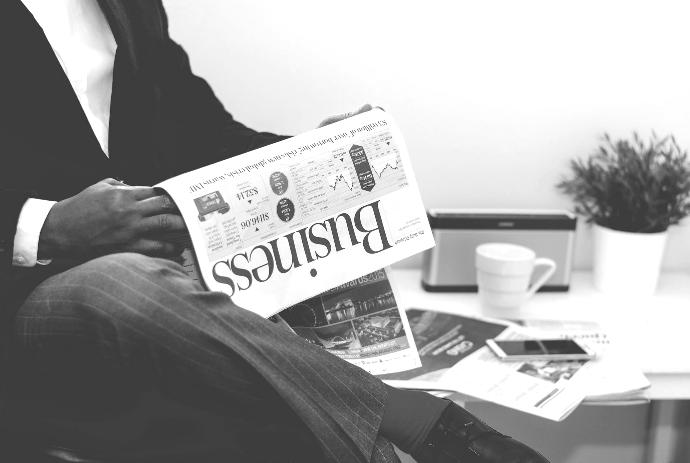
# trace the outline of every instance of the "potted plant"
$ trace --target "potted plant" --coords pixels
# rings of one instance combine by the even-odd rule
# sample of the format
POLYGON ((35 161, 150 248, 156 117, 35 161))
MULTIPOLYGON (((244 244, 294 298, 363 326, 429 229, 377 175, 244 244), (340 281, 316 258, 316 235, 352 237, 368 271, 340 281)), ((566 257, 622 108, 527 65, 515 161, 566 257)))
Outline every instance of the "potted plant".
POLYGON ((571 176, 563 178, 557 187, 574 200, 576 212, 584 216, 588 222, 594 224, 594 284, 599 289, 606 292, 638 294, 651 294, 656 289, 668 228, 690 214, 690 167, 687 150, 683 152, 672 135, 660 139, 654 132, 647 143, 634 132, 632 140, 612 140, 606 133, 598 150, 585 160, 577 159, 570 161, 571 176))

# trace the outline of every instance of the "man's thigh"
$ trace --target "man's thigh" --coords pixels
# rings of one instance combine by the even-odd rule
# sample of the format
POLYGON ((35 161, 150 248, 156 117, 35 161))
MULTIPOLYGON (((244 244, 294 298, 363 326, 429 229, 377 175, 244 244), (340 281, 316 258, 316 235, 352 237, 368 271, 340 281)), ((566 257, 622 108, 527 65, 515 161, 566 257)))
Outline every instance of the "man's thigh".
POLYGON ((82 447, 87 441, 94 451, 111 448, 148 446, 153 440, 180 445, 232 446, 238 452, 265 432, 279 438, 287 427, 299 428, 296 441, 305 438, 294 417, 260 376, 240 358, 227 351, 206 352, 207 345, 189 345, 203 334, 203 329, 191 322, 197 315, 189 312, 205 310, 204 300, 217 309, 226 301, 229 312, 236 309, 224 295, 209 293, 188 278, 176 263, 125 253, 100 258, 48 278, 29 295, 15 317, 10 353, 8 416, 14 417, 16 426, 25 426, 27 432, 82 447), (211 376, 212 362, 220 362, 232 372, 223 377, 223 384, 204 380, 211 376), (199 292, 200 305, 191 305, 181 292, 199 292), (177 317, 184 310, 186 317, 177 317))

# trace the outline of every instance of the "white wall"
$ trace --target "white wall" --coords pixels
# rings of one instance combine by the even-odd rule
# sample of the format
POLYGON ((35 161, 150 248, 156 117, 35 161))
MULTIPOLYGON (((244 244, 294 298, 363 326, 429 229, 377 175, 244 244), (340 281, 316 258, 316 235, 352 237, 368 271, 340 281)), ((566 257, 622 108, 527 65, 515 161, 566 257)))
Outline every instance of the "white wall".
MULTIPOLYGON (((569 207, 570 202, 553 188, 572 157, 590 154, 604 130, 621 137, 632 131, 674 133, 683 147, 690 148, 690 7, 686 1, 587 0, 583 1, 521 0, 442 1, 349 0, 345 2, 318 0, 266 1, 234 0, 166 0, 173 36, 189 50, 195 71, 208 79, 231 113, 252 127, 292 134, 314 127, 326 115, 352 110, 367 101, 382 106, 396 118, 404 132, 427 207, 569 207)), ((690 268, 690 223, 672 230, 665 263, 668 268, 690 268)), ((590 246, 586 227, 578 245, 577 267, 588 267, 590 246)))

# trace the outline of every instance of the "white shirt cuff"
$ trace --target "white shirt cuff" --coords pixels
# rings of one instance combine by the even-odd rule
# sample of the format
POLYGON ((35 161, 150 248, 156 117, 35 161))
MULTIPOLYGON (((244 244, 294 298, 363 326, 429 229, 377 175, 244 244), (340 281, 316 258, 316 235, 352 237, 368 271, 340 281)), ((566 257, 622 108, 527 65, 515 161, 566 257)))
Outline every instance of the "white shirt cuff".
POLYGON ((48 260, 38 260, 37 256, 40 233, 47 216, 55 202, 33 198, 29 198, 23 206, 18 219, 17 227, 14 239, 13 252, 13 265, 23 267, 32 267, 38 264, 44 265, 51 262, 48 260))

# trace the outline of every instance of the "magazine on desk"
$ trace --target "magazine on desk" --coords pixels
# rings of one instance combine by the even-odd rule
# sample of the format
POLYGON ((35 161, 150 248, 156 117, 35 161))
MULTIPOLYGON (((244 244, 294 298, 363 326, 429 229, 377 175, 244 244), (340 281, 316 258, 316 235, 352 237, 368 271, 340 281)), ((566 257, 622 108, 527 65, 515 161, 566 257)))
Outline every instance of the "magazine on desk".
POLYGON ((295 329, 312 341, 372 371, 395 371, 416 366, 419 362, 409 331, 404 311, 398 309, 393 293, 382 287, 389 280, 382 268, 433 246, 434 242, 402 135, 390 116, 381 110, 377 109, 175 177, 157 185, 172 197, 186 223, 194 250, 185 252, 186 268, 193 273, 211 290, 225 292, 240 306, 266 317, 323 294, 319 303, 304 303, 315 315, 314 320, 295 319, 295 329), (374 287, 381 293, 370 302, 368 293, 357 297, 356 291, 367 293, 374 287), (346 285, 363 278, 376 279, 377 285, 365 284, 346 285), (400 362, 402 350, 409 361, 400 362))
POLYGON ((502 405, 541 417, 557 421, 563 420, 586 398, 597 400, 624 398, 650 386, 644 375, 611 352, 608 337, 596 325, 553 321, 511 323, 506 321, 472 317, 410 308, 407 312, 414 339, 419 351, 422 367, 381 377, 391 385, 404 388, 451 391, 502 405), (597 353, 597 358, 587 361, 520 361, 508 362, 499 360, 485 344, 487 339, 572 338, 585 344, 597 353))

